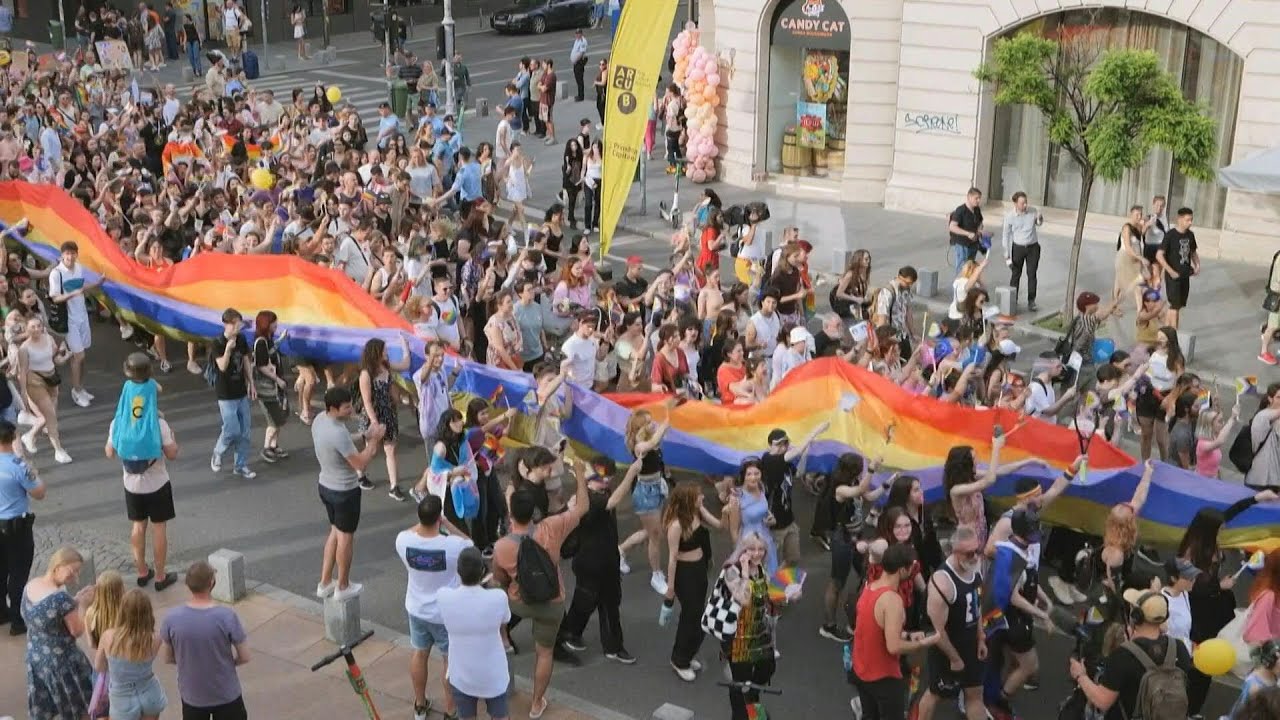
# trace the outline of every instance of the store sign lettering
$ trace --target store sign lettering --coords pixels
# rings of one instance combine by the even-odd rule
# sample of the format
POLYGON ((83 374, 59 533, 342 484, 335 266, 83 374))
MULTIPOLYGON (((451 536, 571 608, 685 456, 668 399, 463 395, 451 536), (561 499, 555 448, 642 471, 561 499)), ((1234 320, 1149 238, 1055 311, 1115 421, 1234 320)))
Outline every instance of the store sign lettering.
POLYGON ((848 23, 843 21, 818 20, 807 18, 784 18, 780 18, 779 27, 783 29, 798 33, 820 33, 824 35, 838 34, 847 32, 848 23))
POLYGON ((942 114, 903 112, 903 123, 906 129, 921 133, 933 133, 960 134, 959 121, 959 116, 954 114, 942 114))
POLYGON ((832 0, 794 0, 785 5, 778 14, 773 30, 771 42, 775 45, 804 48, 810 50, 822 49, 848 53, 851 43, 850 23, 839 2, 832 0))

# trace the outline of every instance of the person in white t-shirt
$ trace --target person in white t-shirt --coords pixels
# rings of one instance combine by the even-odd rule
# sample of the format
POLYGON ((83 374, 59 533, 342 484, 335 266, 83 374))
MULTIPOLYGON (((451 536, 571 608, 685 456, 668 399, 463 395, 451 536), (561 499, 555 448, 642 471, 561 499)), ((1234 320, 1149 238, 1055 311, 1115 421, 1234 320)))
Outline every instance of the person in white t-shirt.
POLYGON ((442 499, 429 493, 418 504, 416 525, 399 533, 395 541, 396 553, 408 572, 405 600, 412 651, 410 662, 410 675, 413 688, 415 720, 426 720, 432 706, 426 695, 429 657, 433 646, 438 647, 444 658, 444 674, 442 678, 446 716, 452 714, 453 699, 447 678, 449 671, 449 634, 443 623, 437 601, 440 590, 458 586, 457 561, 462 551, 473 546, 471 541, 444 518, 442 499), (449 535, 440 534, 442 522, 449 535))
POLYGON ((452 293, 453 283, 449 277, 437 277, 433 281, 435 291, 430 299, 434 312, 434 318, 431 322, 430 329, 438 339, 445 343, 455 351, 461 351, 462 345, 459 322, 460 318, 459 306, 452 293))
POLYGON ((477 717, 479 700, 484 700, 486 713, 493 720, 509 720, 508 696, 510 670, 500 631, 512 617, 507 594, 501 589, 483 587, 481 580, 487 572, 481 553, 473 547, 462 551, 457 560, 457 573, 462 586, 443 589, 437 595, 437 604, 452 645, 452 661, 448 678, 459 720, 471 720, 477 717))
POLYGON ((1068 388, 1063 394, 1061 398, 1057 398, 1053 383, 1062 373, 1064 366, 1060 359, 1051 351, 1046 351, 1041 354, 1034 367, 1035 373, 1030 384, 1030 394, 1024 406, 1026 416, 1039 418, 1055 424, 1057 414, 1076 394, 1075 387, 1068 388))
MULTIPOLYGON (((71 398, 79 407, 88 407, 94 396, 86 391, 83 385, 83 369, 85 354, 92 342, 88 310, 84 294, 102 286, 103 278, 86 283, 82 267, 78 262, 78 245, 73 241, 65 241, 60 247, 61 261, 50 273, 48 278, 51 307, 58 306, 65 325, 65 342, 72 355, 70 363, 71 398)), ((56 333, 64 331, 54 320, 55 312, 50 311, 49 327, 56 333)))
POLYGON ((777 387, 789 372, 800 366, 809 360, 812 353, 811 346, 813 342, 813 338, 806 328, 797 326, 790 330, 787 347, 776 350, 772 358, 772 373, 770 379, 770 391, 777 387))
POLYGON ((594 380, 599 340, 595 337, 596 315, 591 312, 586 312, 578 316, 576 331, 562 344, 562 350, 569 364, 568 379, 587 388, 592 388, 594 380))

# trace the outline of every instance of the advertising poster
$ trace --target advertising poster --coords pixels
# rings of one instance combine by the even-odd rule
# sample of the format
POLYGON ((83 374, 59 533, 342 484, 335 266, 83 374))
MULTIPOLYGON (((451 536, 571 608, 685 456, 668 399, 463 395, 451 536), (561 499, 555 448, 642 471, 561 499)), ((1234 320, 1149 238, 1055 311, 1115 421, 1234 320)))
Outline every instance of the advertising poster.
POLYGON ((797 146, 806 148, 824 150, 827 144, 827 104, 798 101, 797 106, 796 139, 797 146))

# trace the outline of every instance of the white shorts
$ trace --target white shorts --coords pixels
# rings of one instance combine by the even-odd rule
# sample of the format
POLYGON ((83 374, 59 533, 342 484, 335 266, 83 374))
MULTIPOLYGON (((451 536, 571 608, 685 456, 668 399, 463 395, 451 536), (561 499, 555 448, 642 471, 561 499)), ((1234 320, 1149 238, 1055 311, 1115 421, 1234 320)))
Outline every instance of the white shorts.
POLYGON ((91 330, 89 321, 87 319, 79 320, 68 318, 68 331, 66 335, 66 340, 68 348, 73 354, 85 352, 91 345, 91 330))

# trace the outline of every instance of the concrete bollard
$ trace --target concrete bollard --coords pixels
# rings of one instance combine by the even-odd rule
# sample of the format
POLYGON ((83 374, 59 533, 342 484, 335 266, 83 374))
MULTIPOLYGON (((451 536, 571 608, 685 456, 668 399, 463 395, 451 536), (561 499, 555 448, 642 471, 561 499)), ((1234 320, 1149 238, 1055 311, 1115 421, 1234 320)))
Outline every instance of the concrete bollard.
POLYGON ((915 290, 915 294, 921 297, 931 298, 937 296, 938 292, 938 271, 927 268, 917 268, 917 281, 915 290))
POLYGON ((1017 289, 1009 286, 999 286, 995 288, 995 303, 1001 314, 1014 316, 1018 315, 1017 289))
POLYGON ((475 104, 475 108, 477 117, 489 117, 489 105, 487 99, 483 98, 478 98, 475 104))
POLYGON ((1185 357, 1186 362, 1190 363, 1194 357, 1196 342, 1196 334, 1192 332, 1188 332, 1184 333, 1179 331, 1179 345, 1185 357))
POLYGON ((244 598, 247 594, 247 588, 244 555, 238 552, 227 549, 220 549, 208 556, 208 561, 215 571, 215 585, 211 594, 214 599, 221 602, 234 603, 244 598))
POLYGON ((314 55, 313 44, 309 41, 304 42, 304 54, 309 57, 311 57, 314 55))
POLYGON ((96 583, 97 575, 96 565, 94 556, 89 553, 82 553, 82 562, 80 571, 77 577, 68 582, 65 588, 67 592, 73 596, 81 589, 96 583))
POLYGON ((323 605, 323 615, 326 638, 337 645, 348 645, 359 639, 361 633, 359 595, 354 595, 343 599, 336 599, 332 596, 325 599, 323 605))
POLYGON ((692 720, 695 716, 692 710, 669 703, 665 703, 655 710, 652 716, 651 720, 692 720))
POLYGON ((559 80, 561 81, 557 81, 555 93, 556 93, 555 97, 559 100, 566 100, 569 96, 569 89, 567 81, 559 80))
POLYGON ((183 66, 181 70, 182 70, 182 77, 184 82, 194 82, 195 76, 193 69, 189 66, 183 66))

